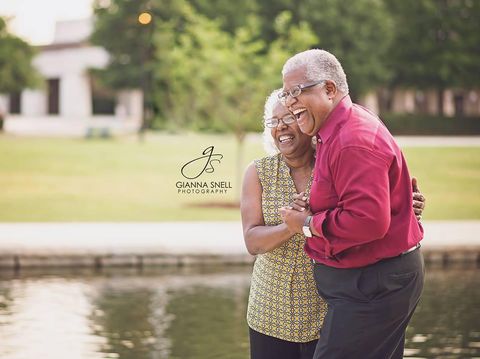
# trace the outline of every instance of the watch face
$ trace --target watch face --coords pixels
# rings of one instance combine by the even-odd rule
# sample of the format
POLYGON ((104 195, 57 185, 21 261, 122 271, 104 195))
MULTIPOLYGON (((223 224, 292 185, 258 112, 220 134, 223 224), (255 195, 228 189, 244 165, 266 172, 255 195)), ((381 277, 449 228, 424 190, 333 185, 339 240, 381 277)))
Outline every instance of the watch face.
POLYGON ((305 226, 302 227, 303 232, 306 237, 312 237, 312 234, 309 227, 305 226))

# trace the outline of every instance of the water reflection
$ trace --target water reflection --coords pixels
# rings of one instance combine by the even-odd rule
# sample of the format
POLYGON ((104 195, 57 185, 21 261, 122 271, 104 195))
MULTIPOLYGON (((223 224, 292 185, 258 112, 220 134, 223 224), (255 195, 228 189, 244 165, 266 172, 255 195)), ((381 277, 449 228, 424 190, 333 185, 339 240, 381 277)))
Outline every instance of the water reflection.
MULTIPOLYGON (((107 338, 107 344, 100 349, 108 356, 124 358, 125 357, 132 357, 140 359, 144 359, 151 358, 150 353, 155 351, 159 353, 165 353, 164 348, 155 347, 155 337, 161 333, 156 333, 154 323, 149 319, 153 317, 154 299, 155 291, 148 288, 125 288, 117 289, 107 284, 105 287, 99 289, 99 293, 93 302, 96 308, 92 315, 92 320, 95 324, 93 327, 96 334, 107 338), (115 352, 115 356, 110 354, 115 352)), ((165 358, 165 355, 159 355, 158 358, 165 358)))
POLYGON ((247 298, 247 292, 243 286, 236 294, 233 282, 230 288, 207 288, 200 286, 188 289, 182 289, 172 294, 172 299, 167 307, 168 313, 175 313, 175 319, 167 331, 168 337, 172 338, 171 354, 170 358, 224 358, 241 359, 248 357, 248 350, 247 329, 245 325, 245 305, 247 298))
MULTIPOLYGON (((190 269, 137 273, 129 271, 94 275, 90 273, 77 274, 55 273, 36 275, 23 274, 18 278, 0 278, 0 359, 63 358, 78 358, 173 359, 248 358, 248 334, 245 322, 245 314, 251 268, 228 270, 224 268, 199 273, 200 269, 190 269)), ((408 329, 405 358, 463 358, 480 357, 480 276, 476 270, 432 270, 427 271, 427 280, 422 301, 408 329)))
POLYGON ((405 352, 405 357, 436 358, 471 358, 480 356, 480 347, 476 343, 480 342, 480 277, 478 271, 472 270, 428 270, 426 278, 426 283, 420 304, 407 331, 406 348, 410 348, 405 352))
POLYGON ((13 280, 7 288, 2 282, 2 291, 7 291, 10 299, 6 307, 1 313, 0 337, 2 342, 0 349, 0 358, 58 358, 62 357, 77 358, 102 358, 101 354, 97 354, 99 345, 106 339, 91 333, 88 317, 92 309, 89 293, 91 289, 88 285, 78 281, 68 281, 56 279, 32 280, 13 280))

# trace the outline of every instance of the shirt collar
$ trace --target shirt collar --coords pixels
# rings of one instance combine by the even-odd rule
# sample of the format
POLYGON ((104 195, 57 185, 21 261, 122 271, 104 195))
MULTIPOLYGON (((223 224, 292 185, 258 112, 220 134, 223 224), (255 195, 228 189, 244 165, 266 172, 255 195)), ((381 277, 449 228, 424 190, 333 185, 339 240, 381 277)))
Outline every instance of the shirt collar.
POLYGON ((324 124, 320 128, 317 134, 317 136, 321 142, 327 142, 329 138, 333 133, 337 126, 341 126, 348 120, 349 116, 344 116, 351 111, 352 103, 350 96, 347 93, 340 101, 330 113, 327 117, 324 124))

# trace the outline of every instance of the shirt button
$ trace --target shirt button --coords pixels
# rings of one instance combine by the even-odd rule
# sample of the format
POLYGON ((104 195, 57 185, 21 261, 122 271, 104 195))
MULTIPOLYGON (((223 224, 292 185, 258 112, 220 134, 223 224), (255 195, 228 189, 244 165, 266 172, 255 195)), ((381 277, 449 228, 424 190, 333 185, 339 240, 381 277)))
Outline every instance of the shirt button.
POLYGON ((318 143, 322 143, 322 141, 319 137, 318 139, 318 143))

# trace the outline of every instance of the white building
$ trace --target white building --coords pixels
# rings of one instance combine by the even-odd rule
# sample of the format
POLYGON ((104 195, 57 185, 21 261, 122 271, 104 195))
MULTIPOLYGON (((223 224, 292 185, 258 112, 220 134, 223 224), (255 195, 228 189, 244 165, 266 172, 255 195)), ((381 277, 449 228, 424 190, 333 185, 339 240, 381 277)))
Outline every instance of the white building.
POLYGON ((90 45, 87 40, 93 29, 93 21, 89 19, 60 22, 56 24, 54 43, 39 48, 39 53, 34 59, 34 65, 45 80, 44 86, 38 89, 27 89, 18 94, 0 95, 0 111, 6 113, 4 128, 5 132, 21 135, 58 136, 84 136, 89 133, 102 132, 112 134, 126 133, 137 131, 140 126, 143 112, 143 96, 140 90, 123 91, 113 95, 101 89, 89 73, 90 68, 104 68, 108 62, 108 54, 103 48, 90 45))

